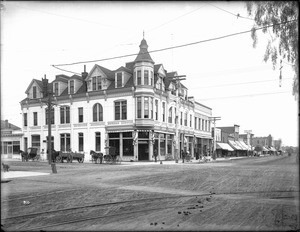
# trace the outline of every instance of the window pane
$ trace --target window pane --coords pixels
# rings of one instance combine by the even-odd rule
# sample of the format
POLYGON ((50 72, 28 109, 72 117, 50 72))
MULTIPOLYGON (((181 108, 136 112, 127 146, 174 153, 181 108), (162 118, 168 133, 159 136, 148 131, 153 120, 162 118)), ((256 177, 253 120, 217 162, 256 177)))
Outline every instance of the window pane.
POLYGON ((148 97, 144 97, 144 118, 149 118, 149 98, 148 97))
POLYGON ((137 118, 141 118, 141 117, 142 107, 141 109, 142 106, 141 101, 141 97, 138 97, 137 100, 137 118))
POLYGON ((66 123, 70 123, 70 107, 66 107, 66 123))
POLYGON ((24 116, 24 126, 27 126, 27 113, 24 113, 23 118, 24 116))
POLYGON ((101 104, 98 104, 98 119, 99 121, 103 121, 103 108, 101 104))
POLYGON ((65 123, 65 112, 63 107, 61 107, 60 110, 60 123, 63 124, 65 123))
POLYGON ((134 152, 133 139, 124 139, 123 142, 123 156, 133 156, 134 152))
POLYGON ((127 102, 125 101, 120 102, 122 103, 122 118, 123 120, 127 119, 127 102))
POLYGON ((137 85, 141 85, 141 70, 138 70, 137 73, 137 85))
POLYGON ((148 70, 144 70, 144 85, 148 85, 149 81, 148 82, 149 75, 148 74, 148 70))
POLYGON ((117 73, 117 87, 122 87, 122 73, 117 73))
POLYGON ((92 90, 95 91, 96 89, 96 77, 93 77, 92 80, 92 90))
POLYGON ((79 123, 83 122, 83 108, 81 107, 79 108, 78 109, 78 121, 79 123))
POLYGON ((96 132, 95 135, 95 149, 96 151, 100 151, 101 149, 101 133, 100 132, 96 132))
POLYGON ((78 142, 79 141, 78 147, 79 151, 83 151, 84 150, 83 147, 83 143, 84 145, 83 141, 84 141, 83 133, 79 133, 79 135, 78 133, 79 138, 78 142))
POLYGON ((115 102, 115 120, 120 120, 120 102, 115 102))

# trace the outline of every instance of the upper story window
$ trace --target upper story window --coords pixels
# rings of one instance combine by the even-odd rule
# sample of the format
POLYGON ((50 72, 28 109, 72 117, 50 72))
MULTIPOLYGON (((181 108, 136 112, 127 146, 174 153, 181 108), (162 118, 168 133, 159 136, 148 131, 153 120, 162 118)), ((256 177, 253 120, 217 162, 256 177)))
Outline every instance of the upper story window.
POLYGON ((204 130, 204 119, 202 119, 202 128, 200 129, 204 130))
POLYGON ((64 106, 66 107, 60 107, 60 123, 63 124, 70 123, 70 107, 68 106, 64 106))
POLYGON ((169 108, 168 122, 171 123, 172 123, 172 107, 169 108))
POLYGON ((184 124, 184 126, 187 126, 187 115, 189 114, 185 113, 184 124))
POLYGON ((37 91, 36 86, 33 86, 33 98, 34 100, 37 96, 37 91))
POLYGON ((150 85, 153 86, 154 80, 154 75, 153 71, 149 72, 151 73, 150 76, 150 85))
POLYGON ((144 97, 144 118, 149 118, 149 97, 144 97))
POLYGON ((156 98, 155 103, 155 120, 158 120, 158 101, 156 98))
POLYGON ((144 70, 144 85, 149 85, 149 71, 148 70, 144 70))
POLYGON ((38 125, 38 117, 37 112, 33 112, 33 125, 36 126, 38 125))
POLYGON ((192 115, 190 115, 190 127, 192 127, 192 115))
POLYGON ((23 117, 24 126, 27 126, 28 125, 27 120, 27 113, 25 113, 24 112, 23 117))
POLYGON ((141 85, 141 70, 138 70, 137 73, 137 85, 141 85))
POLYGON ((97 77, 93 77, 92 80, 92 89, 93 91, 97 90, 97 77))
POLYGON ((115 101, 115 120, 123 120, 127 119, 127 101, 125 100, 123 101, 115 101))
POLYGON ((180 125, 182 125, 183 115, 182 111, 181 113, 180 111, 180 125))
POLYGON ((122 87, 122 73, 117 73, 116 82, 116 88, 118 88, 122 87))
POLYGON ((74 80, 71 80, 69 83, 70 87, 69 85, 69 94, 74 94, 74 80))
POLYGON ((166 111, 165 108, 166 110, 165 103, 165 102, 162 102, 162 121, 165 122, 165 115, 166 111))
POLYGON ((101 104, 97 103, 93 106, 93 121, 95 122, 99 121, 103 121, 103 108, 101 104))
POLYGON ((137 97, 137 118, 141 118, 142 116, 142 98, 141 97, 137 97))
POLYGON ((78 122, 81 123, 83 122, 83 107, 79 107, 78 110, 78 122))
POLYGON ((78 133, 78 148, 79 152, 85 151, 84 150, 84 134, 82 133, 78 133))
MULTIPOLYGON (((54 124, 54 120, 55 122, 54 117, 54 108, 51 108, 51 117, 50 115, 51 120, 51 124, 54 124)), ((48 125, 48 108, 45 108, 45 124, 48 125)))
POLYGON ((55 96, 58 96, 59 94, 59 83, 57 82, 55 83, 54 84, 54 92, 55 96))

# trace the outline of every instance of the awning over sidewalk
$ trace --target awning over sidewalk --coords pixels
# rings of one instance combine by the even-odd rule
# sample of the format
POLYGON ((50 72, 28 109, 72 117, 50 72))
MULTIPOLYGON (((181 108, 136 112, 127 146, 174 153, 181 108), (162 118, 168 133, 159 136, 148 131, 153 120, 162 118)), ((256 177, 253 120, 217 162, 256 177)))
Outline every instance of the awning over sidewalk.
POLYGON ((228 140, 229 144, 232 146, 234 150, 245 150, 239 146, 236 142, 232 140, 228 140))
POLYGON ((248 146, 241 140, 239 141, 238 142, 241 148, 242 146, 243 150, 247 150, 245 151, 249 150, 248 146))
POLYGON ((233 151, 235 150, 231 148, 228 143, 216 143, 217 145, 217 147, 215 148, 219 149, 231 151, 233 151))
POLYGON ((267 151, 266 152, 270 150, 268 149, 264 146, 263 147, 263 151, 267 151))

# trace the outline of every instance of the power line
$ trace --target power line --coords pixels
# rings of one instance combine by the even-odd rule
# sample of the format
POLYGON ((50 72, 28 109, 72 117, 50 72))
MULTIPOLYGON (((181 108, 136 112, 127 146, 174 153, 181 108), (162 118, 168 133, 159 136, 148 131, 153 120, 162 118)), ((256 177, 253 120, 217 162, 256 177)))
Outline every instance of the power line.
MULTIPOLYGON (((228 84, 221 85, 207 86, 202 86, 198 87, 190 88, 189 89, 207 88, 221 87, 226 86, 242 85, 246 84, 250 84, 257 83, 266 82, 277 81, 277 79, 270 79, 268 80, 255 81, 249 82, 236 83, 228 84)), ((284 78, 281 80, 294 79, 292 78, 284 78)))
POLYGON ((289 93, 292 91, 281 91, 283 92, 278 92, 264 93, 256 94, 240 95, 232 96, 222 97, 210 98, 202 99, 198 99, 195 101, 200 101, 198 102, 209 100, 227 99, 232 98, 250 97, 256 96, 269 95, 276 94, 289 93))
POLYGON ((228 13, 237 17, 237 18, 241 17, 240 18, 251 20, 254 21, 254 19, 246 17, 240 15, 239 13, 235 14, 231 12, 221 8, 212 4, 208 3, 207 4, 212 6, 218 9, 228 13))
MULTIPOLYGON (((218 40, 230 37, 247 33, 251 32, 253 29, 245 31, 230 34, 222 36, 204 40, 199 41, 185 44, 181 45, 173 46, 165 48, 155 50, 147 52, 150 53, 159 52, 169 50, 171 49, 184 47, 193 45, 201 43, 209 42, 211 41, 218 40)), ((83 61, 63 64, 51 65, 55 68, 57 68, 57 66, 64 66, 80 64, 86 63, 90 63, 95 62, 104 61, 122 58, 139 55, 137 54, 139 53, 133 53, 135 54, 130 54, 118 56, 107 58, 100 59, 87 61, 83 61)), ((283 23, 279 23, 270 25, 263 26, 255 29, 256 30, 260 30, 265 28, 272 27, 276 25, 280 25, 289 23, 297 20, 291 20, 293 21, 288 21, 283 23)))

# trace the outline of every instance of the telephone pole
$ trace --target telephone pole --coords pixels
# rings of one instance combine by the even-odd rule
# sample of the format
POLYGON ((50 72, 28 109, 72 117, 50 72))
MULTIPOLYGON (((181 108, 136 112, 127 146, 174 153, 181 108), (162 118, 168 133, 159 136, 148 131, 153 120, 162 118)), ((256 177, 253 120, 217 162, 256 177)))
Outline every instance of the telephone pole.
POLYGON ((216 151, 216 129, 215 131, 216 122, 217 120, 221 120, 221 117, 219 116, 217 117, 209 117, 209 120, 213 122, 214 126, 214 130, 213 143, 213 157, 216 157, 216 153, 215 155, 216 151))
POLYGON ((178 76, 174 76, 173 79, 174 80, 176 81, 176 107, 175 124, 176 129, 175 136, 175 162, 178 163, 179 153, 179 146, 180 142, 178 125, 179 119, 178 121, 179 109, 179 96, 178 92, 179 88, 180 80, 186 80, 186 78, 182 78, 182 77, 186 77, 186 75, 182 75, 178 76))
POLYGON ((52 147, 51 125, 51 118, 52 120, 51 113, 51 109, 53 104, 52 101, 52 93, 51 88, 49 91, 48 84, 48 79, 46 79, 46 74, 42 80, 43 85, 43 89, 44 97, 48 97, 47 103, 48 111, 47 113, 48 117, 48 141, 47 139, 48 145, 48 153, 49 157, 48 163, 51 165, 52 173, 57 173, 56 165, 52 158, 52 147))

